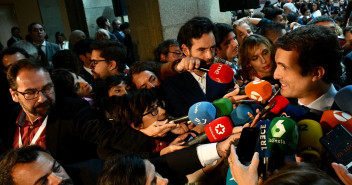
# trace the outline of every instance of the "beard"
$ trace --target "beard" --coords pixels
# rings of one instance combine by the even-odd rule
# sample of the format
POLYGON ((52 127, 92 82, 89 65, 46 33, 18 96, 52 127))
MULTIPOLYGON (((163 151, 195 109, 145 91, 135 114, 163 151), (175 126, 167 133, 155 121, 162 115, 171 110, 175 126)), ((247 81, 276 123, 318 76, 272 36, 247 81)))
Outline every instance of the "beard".
POLYGON ((32 107, 28 107, 25 103, 20 100, 19 101, 19 102, 21 106, 24 110, 27 113, 25 114, 30 114, 36 117, 43 117, 47 115, 49 111, 53 106, 54 105, 54 101, 48 99, 42 103, 35 105, 32 107))

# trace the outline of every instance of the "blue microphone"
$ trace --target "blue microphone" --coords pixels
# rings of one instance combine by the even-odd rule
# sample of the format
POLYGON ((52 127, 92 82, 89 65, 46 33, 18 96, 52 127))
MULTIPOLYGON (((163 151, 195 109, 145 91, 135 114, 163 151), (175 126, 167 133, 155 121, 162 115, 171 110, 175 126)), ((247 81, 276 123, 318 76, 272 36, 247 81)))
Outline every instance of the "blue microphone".
POLYGON ((190 121, 197 125, 204 125, 208 124, 214 120, 217 112, 215 107, 212 103, 204 101, 196 103, 195 104, 191 106, 188 112, 188 116, 190 121))
POLYGON ((232 121, 235 126, 239 126, 243 125, 251 120, 249 116, 248 117, 248 113, 249 111, 252 115, 253 113, 253 111, 250 106, 243 104, 241 104, 238 106, 231 112, 230 117, 232 121))

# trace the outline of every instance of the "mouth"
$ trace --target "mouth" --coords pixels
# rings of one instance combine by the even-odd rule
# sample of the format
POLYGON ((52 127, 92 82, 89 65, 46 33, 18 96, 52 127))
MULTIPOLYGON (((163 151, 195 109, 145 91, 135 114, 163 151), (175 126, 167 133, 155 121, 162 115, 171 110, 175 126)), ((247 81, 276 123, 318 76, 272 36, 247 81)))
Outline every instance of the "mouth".
POLYGON ((269 65, 267 65, 262 68, 265 70, 270 69, 271 66, 269 65))

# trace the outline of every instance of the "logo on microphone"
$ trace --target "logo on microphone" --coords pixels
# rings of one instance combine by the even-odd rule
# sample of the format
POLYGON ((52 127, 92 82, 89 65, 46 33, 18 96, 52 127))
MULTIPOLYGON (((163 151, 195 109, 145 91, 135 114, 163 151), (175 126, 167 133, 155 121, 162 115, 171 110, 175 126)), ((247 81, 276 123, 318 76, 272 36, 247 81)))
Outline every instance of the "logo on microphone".
POLYGON ((259 84, 265 81, 266 80, 257 80, 253 81, 253 83, 254 85, 259 84))
POLYGON ((282 136, 286 131, 284 125, 282 123, 285 121, 283 120, 279 120, 272 128, 271 130, 273 138, 274 137, 282 137, 282 136))
POLYGON ((198 118, 195 118, 195 122, 197 122, 196 126, 197 125, 203 125, 207 123, 207 119, 203 119, 202 118, 203 122, 198 118))
POLYGON ((351 119, 352 117, 350 114, 340 111, 335 110, 333 113, 334 117, 338 120, 342 122, 345 122, 351 119))
POLYGON ((217 74, 219 74, 222 67, 222 65, 218 65, 218 68, 216 69, 214 73, 217 74))
POLYGON ((250 95, 250 98, 254 100, 260 101, 264 100, 263 99, 260 94, 254 91, 252 91, 250 95))
POLYGON ((223 124, 218 124, 215 128, 215 130, 218 135, 221 135, 225 133, 225 126, 221 125, 223 124))

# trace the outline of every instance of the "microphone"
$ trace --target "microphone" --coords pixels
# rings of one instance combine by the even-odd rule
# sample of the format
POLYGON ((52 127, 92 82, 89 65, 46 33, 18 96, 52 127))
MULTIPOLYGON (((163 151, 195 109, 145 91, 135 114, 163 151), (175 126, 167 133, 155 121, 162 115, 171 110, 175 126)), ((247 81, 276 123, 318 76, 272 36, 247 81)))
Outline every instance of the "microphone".
POLYGON ((231 112, 230 117, 232 121, 232 123, 236 126, 244 125, 244 124, 250 120, 248 113, 249 111, 252 115, 253 113, 253 112, 250 106, 243 104, 241 104, 238 106, 231 112))
POLYGON ((271 122, 270 120, 263 120, 265 121, 260 121, 258 122, 256 128, 257 126, 260 130, 259 142, 258 142, 256 151, 259 153, 260 160, 260 164, 258 168, 258 170, 262 172, 263 173, 263 177, 264 179, 266 178, 269 167, 269 157, 273 156, 272 155, 271 151, 268 149, 267 142, 267 133, 269 129, 271 122))
POLYGON ((338 91, 334 98, 335 102, 339 108, 343 111, 347 113, 352 114, 352 102, 347 100, 352 97, 352 85, 348 85, 338 91))
POLYGON ((282 117, 290 117, 290 118, 295 120, 299 120, 303 117, 308 113, 309 113, 310 109, 308 107, 297 105, 288 104, 283 110, 281 116, 282 117))
POLYGON ((297 123, 299 132, 299 137, 297 150, 296 154, 304 159, 305 162, 314 162, 320 159, 323 147, 320 142, 320 138, 323 136, 323 132, 321 127, 319 123, 316 121, 308 119, 303 119, 305 120, 302 120, 297 123))
POLYGON ((209 77, 213 80, 219 83, 228 83, 232 82, 234 76, 234 72, 232 68, 225 64, 219 63, 215 63, 217 64, 212 64, 208 72, 209 77))
POLYGON ((251 99, 259 101, 266 100, 270 98, 272 94, 272 87, 270 83, 264 80, 256 80, 247 84, 245 88, 245 92, 247 96, 251 99))
POLYGON ((293 155, 295 153, 298 143, 298 130, 296 122, 290 118, 286 117, 277 117, 272 120, 272 121, 269 128, 267 136, 268 140, 267 144, 269 149, 274 153, 277 152, 281 152, 289 155, 293 155))
POLYGON ((184 117, 173 118, 168 122, 171 123, 176 123, 174 124, 181 123, 187 121, 189 121, 189 116, 182 116, 184 117))
POLYGON ((184 146, 191 146, 197 144, 201 144, 207 142, 217 142, 225 139, 231 135, 232 133, 232 127, 233 129, 232 123, 229 117, 225 116, 218 118, 213 121, 204 127, 205 133, 204 133, 189 141, 184 144, 184 146))
POLYGON ((217 111, 216 110, 215 106, 209 102, 203 101, 196 103, 191 106, 188 112, 188 116, 190 121, 197 125, 205 125, 211 122, 215 119, 217 111))
POLYGON ((322 128, 324 133, 326 133, 328 132, 338 124, 342 124, 347 129, 351 132, 352 132, 352 115, 338 110, 329 110, 324 112, 320 120, 320 124, 322 128))
POLYGON ((278 95, 276 96, 275 96, 269 104, 270 105, 271 103, 275 103, 274 107, 271 109, 265 117, 266 118, 271 120, 272 119, 275 117, 277 117, 284 109, 289 103, 288 99, 282 96, 278 95))
POLYGON ((217 114, 216 113, 216 117, 226 116, 230 115, 233 109, 232 103, 230 99, 226 98, 223 98, 216 100, 211 103, 215 106, 217 114))

